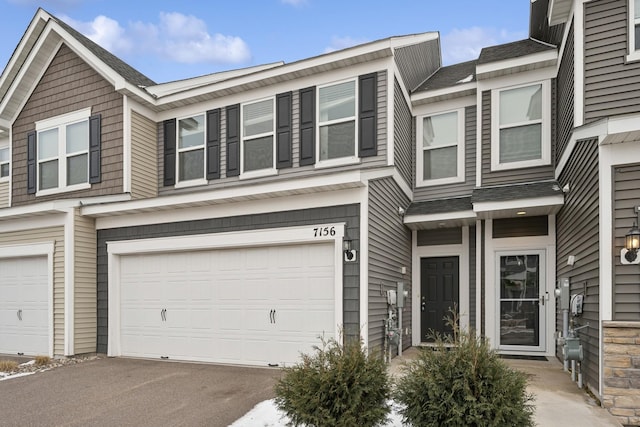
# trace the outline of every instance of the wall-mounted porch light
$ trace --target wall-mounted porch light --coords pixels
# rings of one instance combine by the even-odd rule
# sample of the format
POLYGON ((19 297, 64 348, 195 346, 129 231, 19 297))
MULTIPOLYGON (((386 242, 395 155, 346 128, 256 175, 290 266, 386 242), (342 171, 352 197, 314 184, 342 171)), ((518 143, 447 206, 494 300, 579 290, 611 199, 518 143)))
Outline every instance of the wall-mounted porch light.
POLYGON ((634 211, 638 217, 637 221, 634 221, 633 225, 625 237, 625 247, 621 251, 621 260, 622 264, 640 264, 640 257, 638 257, 638 252, 640 249, 640 230, 637 225, 640 224, 640 206, 635 206, 634 211))
POLYGON ((355 249, 352 249, 352 242, 350 238, 348 236, 344 236, 343 241, 343 245, 344 261, 347 262, 355 262, 357 258, 357 253, 355 249))

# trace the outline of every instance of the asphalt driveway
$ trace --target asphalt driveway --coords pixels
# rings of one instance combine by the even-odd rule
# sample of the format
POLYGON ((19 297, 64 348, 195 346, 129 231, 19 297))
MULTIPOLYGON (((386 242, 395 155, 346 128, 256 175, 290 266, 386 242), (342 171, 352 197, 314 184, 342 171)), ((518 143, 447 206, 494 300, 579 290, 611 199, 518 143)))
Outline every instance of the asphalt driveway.
POLYGON ((274 397, 272 389, 280 374, 278 369, 270 369, 115 358, 103 358, 0 382, 0 426, 227 426, 242 416, 259 402, 274 397))

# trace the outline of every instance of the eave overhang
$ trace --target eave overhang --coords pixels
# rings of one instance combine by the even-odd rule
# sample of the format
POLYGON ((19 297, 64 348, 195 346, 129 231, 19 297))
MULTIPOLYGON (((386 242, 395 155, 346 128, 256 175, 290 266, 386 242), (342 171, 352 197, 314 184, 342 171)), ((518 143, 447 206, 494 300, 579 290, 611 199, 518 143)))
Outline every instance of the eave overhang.
POLYGON ((558 59, 558 52, 554 48, 546 51, 531 54, 519 57, 496 61, 477 65, 476 70, 476 76, 477 80, 482 80, 519 73, 556 66, 558 59))

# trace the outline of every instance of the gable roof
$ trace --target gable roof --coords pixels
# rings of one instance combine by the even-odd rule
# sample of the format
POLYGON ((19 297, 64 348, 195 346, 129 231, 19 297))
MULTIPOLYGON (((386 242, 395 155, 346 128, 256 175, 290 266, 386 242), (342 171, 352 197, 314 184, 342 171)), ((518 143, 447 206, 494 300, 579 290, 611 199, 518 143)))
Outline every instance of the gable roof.
POLYGON ((494 62, 506 60, 543 52, 554 51, 558 49, 556 47, 530 38, 526 39, 495 46, 487 47, 482 49, 478 59, 478 65, 481 65, 494 62))
POLYGON ((445 88, 454 87, 461 84, 475 82, 475 70, 477 62, 476 59, 458 64, 442 67, 418 87, 413 93, 432 90, 436 90, 445 88))

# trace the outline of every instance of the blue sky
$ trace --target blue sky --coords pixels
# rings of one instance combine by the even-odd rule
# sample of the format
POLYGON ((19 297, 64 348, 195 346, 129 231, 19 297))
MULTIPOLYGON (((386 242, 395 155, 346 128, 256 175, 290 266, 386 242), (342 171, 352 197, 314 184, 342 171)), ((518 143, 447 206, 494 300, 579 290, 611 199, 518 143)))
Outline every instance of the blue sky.
POLYGON ((291 62, 362 43, 394 36, 433 31, 441 32, 443 63, 447 65, 477 58, 480 48, 527 38, 530 0, 456 0, 452 1, 430 0, 236 0, 229 1, 211 0, 152 0, 0 0, 2 23, 0 27, 0 68, 6 64, 39 6, 63 20, 149 77, 159 83, 255 65, 279 61, 291 62))

